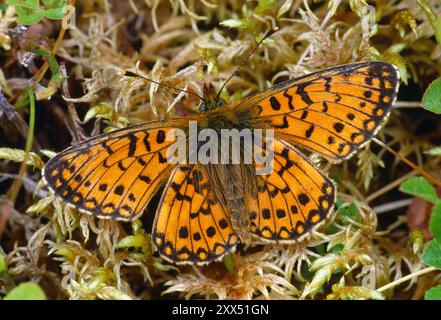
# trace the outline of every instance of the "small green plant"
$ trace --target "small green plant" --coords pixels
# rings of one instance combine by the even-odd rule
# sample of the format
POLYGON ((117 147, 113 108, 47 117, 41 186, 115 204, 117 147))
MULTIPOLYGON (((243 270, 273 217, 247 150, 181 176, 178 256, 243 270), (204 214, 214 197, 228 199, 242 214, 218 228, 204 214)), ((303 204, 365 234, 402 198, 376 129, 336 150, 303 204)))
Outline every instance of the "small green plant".
POLYGON ((23 283, 15 287, 11 276, 8 271, 8 268, 5 257, 0 250, 0 279, 9 285, 7 286, 12 288, 6 295, 2 300, 46 300, 46 296, 44 292, 37 284, 30 282, 23 283))
POLYGON ((4 257, 0 252, 0 275, 1 275, 7 271, 7 269, 6 262, 4 257))
POLYGON ((46 296, 43 290, 37 284, 29 282, 26 282, 21 284, 14 288, 5 296, 3 300, 46 300, 46 296))
MULTIPOLYGON (((429 224, 429 228, 434 238, 428 245, 424 251, 422 257, 424 263, 441 271, 441 199, 437 196, 436 191, 430 183, 425 178, 419 177, 415 177, 404 182, 400 187, 400 191, 426 200, 433 204, 432 212, 429 224)), ((425 299, 432 300, 441 300, 441 284, 428 290, 425 295, 425 299)))
POLYGON ((418 4, 425 13, 434 31, 435 35, 435 37, 439 45, 441 46, 441 17, 437 16, 437 15, 433 8, 430 7, 428 3, 424 0, 417 0, 418 4))
POLYGON ((427 110, 437 114, 441 114, 441 78, 438 78, 431 83, 426 91, 425 91, 422 102, 422 106, 427 110))
POLYGON ((64 0, 6 0, 6 4, 15 6, 15 8, 18 18, 17 23, 25 25, 32 25, 37 23, 44 18, 52 19, 56 20, 63 19, 66 14, 66 1, 64 0))
MULTIPOLYGON (((422 102, 422 106, 427 110, 433 112, 437 114, 441 114, 441 78, 438 78, 432 82, 427 89, 424 94, 422 102)), ((418 5, 420 6, 425 13, 434 31, 435 37, 437 41, 439 46, 441 46, 441 17, 437 17, 435 11, 428 5, 426 1, 422 0, 417 0, 418 5)))
POLYGON ((36 52, 47 58, 48 63, 51 73, 51 77, 49 81, 48 86, 43 88, 36 93, 36 100, 42 100, 50 98, 58 89, 61 85, 64 79, 61 70, 60 66, 57 61, 53 54, 45 50, 40 49, 36 52))
MULTIPOLYGON (((422 257, 423 261, 428 265, 436 268, 441 271, 441 238, 436 238, 430 242, 428 246, 425 250, 422 257)), ((441 284, 426 291, 425 295, 425 299, 430 300, 441 300, 441 284)), ((437 214, 440 216, 441 218, 441 215, 437 214)))

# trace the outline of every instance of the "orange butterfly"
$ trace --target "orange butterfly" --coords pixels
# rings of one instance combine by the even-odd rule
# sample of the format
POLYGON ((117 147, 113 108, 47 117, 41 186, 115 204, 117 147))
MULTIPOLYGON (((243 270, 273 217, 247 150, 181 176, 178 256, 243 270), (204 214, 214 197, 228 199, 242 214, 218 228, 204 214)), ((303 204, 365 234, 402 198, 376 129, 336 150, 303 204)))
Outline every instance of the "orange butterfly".
POLYGON ((389 114, 397 93, 399 76, 398 71, 390 64, 382 62, 362 62, 331 68, 288 81, 251 96, 234 105, 226 105, 210 91, 205 92, 208 102, 200 106, 201 112, 196 116, 165 121, 155 121, 100 135, 69 148, 53 157, 43 169, 43 176, 50 189, 70 205, 84 212, 103 218, 131 220, 140 216, 151 198, 160 188, 164 188, 153 226, 153 241, 162 257, 176 264, 205 264, 219 259, 234 250, 239 241, 253 235, 270 242, 292 243, 305 236, 329 217, 336 198, 336 191, 333 182, 316 168, 303 154, 293 147, 291 143, 315 152, 336 163, 349 158, 373 137, 389 114), (167 159, 167 149, 174 143, 166 137, 175 130, 180 129, 187 133, 190 120, 197 121, 198 127, 219 130, 225 128, 273 129, 275 133, 273 171, 267 175, 253 175, 255 165, 213 164, 171 164, 167 159))

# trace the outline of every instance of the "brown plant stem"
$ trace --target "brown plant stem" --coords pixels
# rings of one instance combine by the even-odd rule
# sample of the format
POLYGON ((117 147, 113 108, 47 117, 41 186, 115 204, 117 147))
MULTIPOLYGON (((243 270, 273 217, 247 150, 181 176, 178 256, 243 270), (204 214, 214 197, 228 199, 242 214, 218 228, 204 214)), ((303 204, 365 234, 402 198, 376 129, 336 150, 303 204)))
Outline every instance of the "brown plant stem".
MULTIPOLYGON (((34 79, 34 83, 33 81, 32 86, 33 90, 37 86, 44 76, 49 66, 47 58, 44 63, 40 68, 35 74, 33 77, 34 79)), ((55 55, 61 46, 62 42, 63 39, 67 30, 62 26, 55 43, 54 46, 51 51, 52 54, 55 55)), ((23 92, 17 99, 17 100, 14 105, 15 110, 25 99, 25 96, 23 92)), ((75 1, 77 0, 71 0, 67 3, 75 7, 75 1)))
POLYGON ((407 159, 391 148, 381 141, 375 138, 372 138, 372 141, 376 142, 378 144, 383 147, 388 151, 405 163, 431 182, 441 187, 441 181, 439 180, 423 169, 419 167, 412 162, 407 159))
POLYGON ((422 275, 431 272, 438 270, 434 267, 427 267, 423 269, 412 273, 399 279, 385 285, 376 290, 379 292, 383 292, 411 279, 422 275))

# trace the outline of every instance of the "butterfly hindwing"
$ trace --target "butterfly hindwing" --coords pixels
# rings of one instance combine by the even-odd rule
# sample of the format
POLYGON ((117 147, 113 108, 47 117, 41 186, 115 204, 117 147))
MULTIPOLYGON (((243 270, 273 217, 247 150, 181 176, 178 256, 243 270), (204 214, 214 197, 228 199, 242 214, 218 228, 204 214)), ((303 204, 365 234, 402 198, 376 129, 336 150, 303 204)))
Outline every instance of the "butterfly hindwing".
POLYGON ((338 162, 348 158, 365 144, 375 134, 390 112, 397 93, 399 75, 395 67, 390 64, 379 61, 358 63, 331 68, 282 83, 242 101, 236 108, 254 108, 259 119, 266 120, 276 131, 277 136, 318 153, 334 162, 338 162))
POLYGON ((311 162, 288 143, 284 141, 276 139, 273 144, 274 155, 273 170, 271 174, 257 176, 256 187, 257 193, 253 196, 249 196, 247 200, 247 206, 251 216, 250 231, 263 240, 278 242, 288 242, 298 240, 322 222, 329 216, 335 201, 335 187, 332 181, 320 172, 311 162))
POLYGON ((166 180, 171 169, 171 165, 166 161, 167 149, 173 141, 166 141, 166 135, 175 128, 162 125, 160 121, 144 125, 131 127, 97 136, 65 150, 49 160, 43 171, 43 177, 51 189, 66 202, 82 211, 104 218, 114 218, 124 220, 132 219, 141 213, 155 192, 166 180))
POLYGON ((181 165, 175 168, 165 189, 157 212, 153 229, 153 241, 162 256, 166 259, 178 264, 205 264, 217 260, 234 249, 238 239, 234 232, 229 216, 218 200, 203 169, 196 165, 181 165))

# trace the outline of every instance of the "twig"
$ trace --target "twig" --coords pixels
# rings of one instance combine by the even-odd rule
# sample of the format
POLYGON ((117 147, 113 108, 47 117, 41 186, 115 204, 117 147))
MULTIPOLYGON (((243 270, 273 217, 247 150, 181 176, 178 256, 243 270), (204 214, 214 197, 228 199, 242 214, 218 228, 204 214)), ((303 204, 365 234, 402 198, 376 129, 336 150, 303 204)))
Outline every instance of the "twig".
POLYGON ((436 270, 438 270, 434 267, 427 267, 427 268, 414 272, 406 276, 392 282, 377 289, 378 292, 383 292, 402 283, 407 281, 411 279, 436 270))
MULTIPOLYGON (((46 59, 44 63, 36 73, 33 77, 35 81, 33 83, 31 88, 35 89, 44 76, 49 67, 48 60, 46 59)), ((52 54, 55 55, 60 47, 61 47, 62 41, 67 30, 67 29, 61 27, 58 37, 51 51, 52 54)), ((17 109, 20 104, 23 103, 24 99, 25 99, 23 94, 17 98, 17 100, 14 105, 14 108, 17 109)), ((77 0, 71 0, 69 4, 75 7, 75 1, 77 0)))
POLYGON ((43 189, 39 189, 37 192, 37 183, 26 175, 27 176, 20 176, 19 174, 1 173, 0 174, 0 183, 8 179, 19 179, 23 181, 23 185, 25 189, 28 193, 36 193, 36 197, 37 196, 41 198, 44 198, 48 196, 48 192, 47 192, 43 189))
POLYGON ((440 181, 429 173, 423 169, 419 167, 401 155, 397 152, 381 141, 375 138, 372 138, 372 141, 376 142, 378 144, 383 147, 395 156, 408 165, 427 179, 431 181, 433 183, 439 186, 441 186, 441 181, 440 181))
POLYGON ((398 109, 409 108, 421 108, 421 102, 413 101, 396 101, 394 105, 394 108, 398 109))
POLYGON ((412 199, 402 199, 404 200, 399 200, 383 204, 372 208, 375 213, 379 214, 395 210, 401 208, 409 206, 411 203, 412 199))
POLYGON ((376 191, 367 197, 366 198, 366 202, 368 202, 368 203, 372 201, 378 197, 391 190, 398 186, 403 182, 417 174, 417 172, 413 171, 411 171, 411 172, 399 178, 388 184, 382 188, 376 191))

